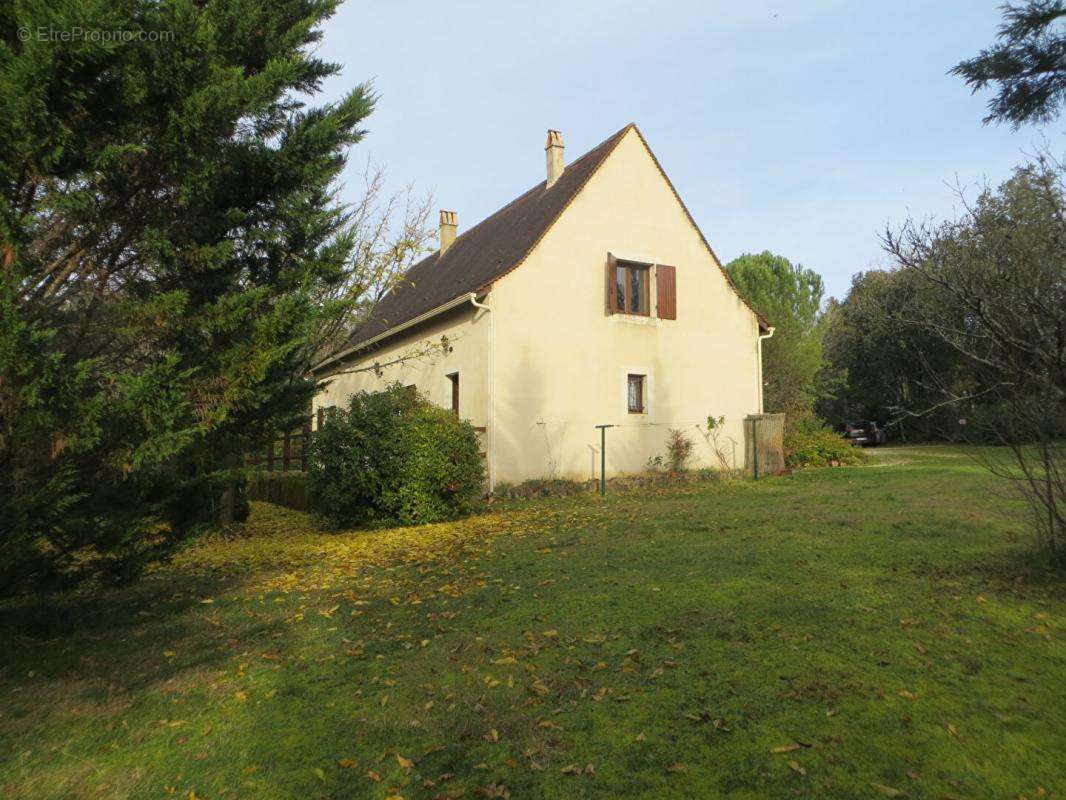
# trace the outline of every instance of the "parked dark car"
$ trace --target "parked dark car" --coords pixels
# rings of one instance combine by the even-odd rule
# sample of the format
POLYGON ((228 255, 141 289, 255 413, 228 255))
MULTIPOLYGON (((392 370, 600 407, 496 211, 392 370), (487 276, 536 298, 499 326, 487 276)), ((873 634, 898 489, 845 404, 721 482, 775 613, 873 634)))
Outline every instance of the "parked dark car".
POLYGON ((843 434, 844 438, 854 445, 861 446, 877 446, 885 443, 886 439, 885 431, 875 421, 861 420, 850 420, 844 423, 843 434))

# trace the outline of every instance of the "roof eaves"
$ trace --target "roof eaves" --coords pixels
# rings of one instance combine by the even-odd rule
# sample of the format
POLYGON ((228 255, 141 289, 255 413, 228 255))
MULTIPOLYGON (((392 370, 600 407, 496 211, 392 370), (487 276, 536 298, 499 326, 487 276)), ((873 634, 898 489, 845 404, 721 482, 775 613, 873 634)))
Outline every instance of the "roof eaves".
POLYGON ((394 325, 375 335, 352 346, 342 350, 322 360, 311 368, 311 372, 317 372, 334 362, 341 363, 355 355, 363 354, 370 351, 378 344, 396 334, 448 312, 473 299, 482 299, 484 295, 484 289, 479 289, 473 292, 462 292, 441 304, 421 314, 394 325))

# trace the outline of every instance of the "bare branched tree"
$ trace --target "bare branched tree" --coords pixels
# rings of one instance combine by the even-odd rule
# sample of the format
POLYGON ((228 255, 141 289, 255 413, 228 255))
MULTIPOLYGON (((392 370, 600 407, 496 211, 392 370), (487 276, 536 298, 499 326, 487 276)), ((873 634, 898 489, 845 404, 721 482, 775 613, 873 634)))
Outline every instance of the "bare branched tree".
POLYGON ((1059 564, 1066 560, 1066 363, 1066 192, 1063 163, 1043 153, 995 190, 986 186, 972 203, 960 190, 961 216, 954 221, 938 224, 909 221, 899 231, 887 230, 882 245, 902 269, 918 274, 937 299, 915 323, 955 349, 971 368, 971 381, 964 387, 940 381, 944 401, 952 404, 990 439, 1001 444, 1009 459, 988 455, 984 462, 994 473, 1008 479, 1020 489, 1034 511, 1039 545, 1059 564))
POLYGON ((437 230, 429 225, 432 197, 429 193, 419 195, 411 185, 401 191, 385 194, 385 169, 368 162, 362 176, 364 187, 360 200, 347 210, 343 235, 351 242, 351 257, 341 280, 322 295, 321 302, 335 309, 320 332, 319 353, 335 351, 358 325, 366 320, 377 304, 407 271, 430 251, 437 230))
MULTIPOLYGON (((346 210, 343 234, 351 246, 351 255, 340 280, 323 293, 320 299, 322 306, 330 310, 320 331, 311 366, 344 349, 344 343, 357 327, 368 319, 376 306, 397 284, 406 272, 431 251, 437 232, 430 224, 432 197, 429 193, 418 194, 411 185, 391 194, 385 194, 385 169, 368 162, 362 176, 364 186, 360 201, 346 210)), ((450 350, 452 342, 446 337, 416 342, 398 354, 381 361, 363 362, 356 366, 335 365, 323 373, 322 380, 328 380, 343 374, 371 372, 381 376, 387 368, 414 361, 434 358, 450 350)))

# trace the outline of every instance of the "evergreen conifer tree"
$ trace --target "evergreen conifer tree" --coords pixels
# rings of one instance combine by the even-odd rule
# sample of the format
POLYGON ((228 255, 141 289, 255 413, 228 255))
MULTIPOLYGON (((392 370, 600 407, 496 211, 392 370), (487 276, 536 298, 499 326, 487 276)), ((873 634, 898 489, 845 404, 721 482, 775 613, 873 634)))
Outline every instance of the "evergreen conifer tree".
POLYGON ((63 585, 90 574, 125 581, 219 518, 222 496, 239 483, 239 463, 248 448, 293 423, 308 406, 315 387, 306 372, 323 317, 333 312, 321 299, 341 278, 352 242, 332 187, 375 99, 363 84, 332 105, 308 105, 325 80, 339 69, 312 54, 323 22, 336 10, 333 0, 32 0, 0 6, 0 273, 0 592, 63 585))

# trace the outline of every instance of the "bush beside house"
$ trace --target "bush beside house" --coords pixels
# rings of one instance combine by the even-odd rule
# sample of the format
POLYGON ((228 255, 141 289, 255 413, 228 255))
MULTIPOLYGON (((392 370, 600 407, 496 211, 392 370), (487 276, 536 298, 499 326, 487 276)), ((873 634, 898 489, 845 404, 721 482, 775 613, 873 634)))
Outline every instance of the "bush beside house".
POLYGON ((811 417, 797 420, 786 429, 784 438, 785 462, 788 467, 793 468, 859 464, 866 460, 866 456, 861 450, 848 442, 818 419, 811 417))
POLYGON ((306 487, 310 509, 333 527, 381 523, 419 524, 450 519, 469 511, 484 489, 485 472, 475 429, 450 411, 434 406, 412 389, 396 384, 379 393, 362 392, 352 396, 347 407, 328 413, 310 448, 306 487))

